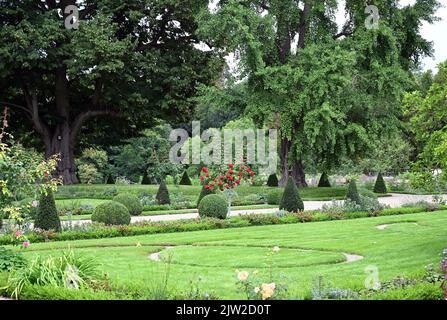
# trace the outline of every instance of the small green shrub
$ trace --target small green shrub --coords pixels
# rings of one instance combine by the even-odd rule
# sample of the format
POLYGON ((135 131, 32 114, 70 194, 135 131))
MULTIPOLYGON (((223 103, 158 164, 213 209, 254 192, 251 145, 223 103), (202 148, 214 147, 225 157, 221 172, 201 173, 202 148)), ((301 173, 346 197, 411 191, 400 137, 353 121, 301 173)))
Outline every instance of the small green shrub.
POLYGON ((274 190, 270 192, 269 192, 267 196, 267 203, 270 205, 279 205, 282 197, 282 190, 274 190))
POLYGON ((48 189, 46 193, 42 193, 39 203, 39 208, 37 212, 37 215, 34 221, 34 227, 44 230, 53 230, 57 232, 61 232, 61 224, 59 216, 57 210, 52 190, 48 189))
POLYGON ((356 183, 354 179, 351 179, 351 180, 348 187, 346 198, 360 205, 361 205, 361 199, 359 195, 356 183))
POLYGON ((151 181, 148 175, 146 169, 143 174, 143 176, 141 184, 144 185, 150 185, 151 183, 151 181))
POLYGON ((419 283, 413 286, 409 286, 402 288, 398 288, 379 292, 368 297, 367 299, 380 300, 444 300, 444 295, 443 291, 438 283, 419 283))
POLYGON ((276 174, 271 174, 268 178, 267 182, 267 186, 272 187, 278 187, 278 179, 276 174))
POLYGON ((112 175, 108 175, 107 179, 106 184, 113 184, 111 185, 115 184, 115 181, 112 175))
POLYGON ((91 217, 91 221, 103 223, 107 225, 129 225, 131 220, 131 216, 128 209, 122 204, 114 201, 109 201, 111 202, 106 202, 101 204, 96 207, 91 217))
POLYGON ((158 204, 162 205, 171 203, 168 189, 164 180, 163 179, 160 183, 158 191, 156 195, 156 199, 158 203, 158 204))
POLYGON ((141 204, 139 200, 135 195, 131 194, 119 194, 113 198, 113 200, 122 204, 128 209, 130 214, 134 216, 140 215, 141 214, 143 210, 143 206, 141 204))
POLYGON ((279 209, 284 210, 290 212, 294 212, 303 211, 304 209, 304 205, 302 200, 299 194, 298 189, 292 177, 289 177, 286 184, 280 203, 279 209))
POLYGON ((13 250, 0 247, 0 273, 5 271, 9 272, 15 269, 19 269, 25 266, 27 262, 25 258, 22 256, 20 252, 14 252, 13 250))
POLYGON ((374 192, 376 193, 385 194, 387 193, 387 188, 381 172, 379 172, 379 173, 376 180, 374 188, 374 192))
POLYGON ((201 218, 208 217, 221 219, 225 219, 227 215, 228 205, 226 200, 222 196, 213 194, 212 195, 208 195, 203 198, 200 203, 198 209, 199 214, 201 218))
POLYGON ((197 201, 197 208, 198 208, 201 201, 204 197, 208 195, 215 194, 215 191, 213 190, 206 189, 202 187, 199 197, 197 201))
POLYGON ((184 171, 184 172, 181 179, 179 184, 182 185, 192 185, 192 183, 187 173, 187 171, 184 171))
POLYGON ((331 185, 329 179, 329 178, 326 172, 323 172, 320 178, 318 185, 318 187, 331 187, 331 185))

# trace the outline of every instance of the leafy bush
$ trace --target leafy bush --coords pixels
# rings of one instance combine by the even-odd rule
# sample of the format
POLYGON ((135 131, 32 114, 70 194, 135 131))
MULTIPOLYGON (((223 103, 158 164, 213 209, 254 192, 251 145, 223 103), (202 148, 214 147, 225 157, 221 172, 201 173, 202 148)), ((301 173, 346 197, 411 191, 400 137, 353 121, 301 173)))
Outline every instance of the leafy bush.
POLYGON ((282 190, 274 190, 270 192, 269 192, 267 196, 267 203, 270 205, 279 205, 281 201, 282 195, 282 190))
POLYGON ((318 185, 318 187, 331 187, 331 185, 329 179, 329 178, 326 172, 323 172, 320 178, 318 185))
POLYGON ((89 287, 89 282, 98 277, 97 265, 93 259, 84 257, 77 255, 72 251, 64 251, 60 257, 49 256, 45 258, 38 256, 32 260, 30 264, 24 268, 13 271, 8 282, 8 287, 11 288, 13 296, 18 297, 22 291, 24 287, 31 285, 49 286, 54 287, 76 289, 89 287))
POLYGON ((201 201, 204 197, 208 195, 215 194, 215 191, 213 190, 207 189, 203 187, 201 190, 199 197, 197 201, 197 208, 198 208, 201 201))
POLYGON ((181 179, 179 184, 182 185, 192 185, 192 183, 187 173, 187 171, 184 171, 181 179))
POLYGON ((267 186, 272 187, 278 187, 278 179, 276 174, 271 174, 268 178, 267 182, 267 186))
POLYGON ((198 210, 200 217, 209 217, 221 219, 225 219, 227 215, 228 205, 226 200, 222 196, 218 195, 206 195, 202 200, 199 205, 198 210))
POLYGON ((382 291, 374 294, 368 297, 368 299, 381 300, 444 300, 444 294, 439 284, 425 283, 420 283, 413 286, 389 290, 382 292, 382 291))
POLYGON ((162 205, 165 204, 169 204, 171 203, 168 189, 164 180, 161 180, 158 191, 156 195, 156 199, 158 203, 158 204, 162 205))
POLYGON ((111 185, 115 184, 115 181, 112 175, 108 175, 106 182, 106 184, 111 184, 111 185))
POLYGON ((383 205, 375 198, 366 197, 362 196, 359 196, 359 203, 355 202, 350 199, 343 201, 332 201, 331 204, 324 204, 320 212, 334 216, 340 216, 347 213, 356 213, 363 212, 372 215, 376 215, 387 207, 383 205))
POLYGON ((346 198, 358 204, 361 204, 361 200, 358 192, 356 183, 354 179, 351 179, 351 180, 348 187, 346 198))
POLYGON ((417 207, 415 208, 420 208, 427 212, 431 212, 439 210, 441 204, 422 200, 414 203, 408 203, 401 206, 404 208, 410 207, 412 208, 417 207))
POLYGON ((135 195, 126 193, 127 194, 120 194, 114 197, 112 201, 118 202, 122 204, 128 209, 130 214, 134 216, 140 215, 141 214, 143 210, 143 206, 141 204, 139 200, 135 195))
POLYGON ((104 177, 98 170, 97 168, 94 164, 90 163, 83 163, 78 165, 78 173, 77 173, 81 182, 85 184, 99 184, 103 183, 104 177))
POLYGON ((387 190, 386 185, 381 172, 379 172, 373 189, 375 193, 386 194, 387 192, 387 190))
POLYGON ((41 194, 37 215, 34 221, 34 227, 44 230, 53 230, 57 232, 61 232, 61 224, 59 216, 57 211, 55 202, 52 190, 48 189, 46 192, 41 194))
POLYGON ((130 224, 131 216, 128 209, 122 204, 114 201, 109 201, 111 202, 106 202, 101 204, 96 207, 91 217, 92 221, 103 223, 107 225, 126 225, 130 224))
POLYGON ((300 197, 297 186, 296 185, 292 177, 289 177, 282 196, 280 203, 279 209, 281 210, 285 210, 289 212, 295 212, 302 211, 304 210, 304 206, 303 202, 300 197))
POLYGON ((25 266, 27 262, 26 259, 22 256, 20 252, 14 252, 13 250, 0 247, 0 272, 6 271, 9 272, 15 269, 19 269, 25 266))

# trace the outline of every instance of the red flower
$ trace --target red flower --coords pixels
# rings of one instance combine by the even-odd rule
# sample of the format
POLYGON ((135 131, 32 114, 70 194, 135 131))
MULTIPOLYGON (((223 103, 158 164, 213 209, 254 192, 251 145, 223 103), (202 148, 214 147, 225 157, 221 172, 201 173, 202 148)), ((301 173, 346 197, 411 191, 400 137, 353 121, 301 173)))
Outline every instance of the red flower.
POLYGON ((224 188, 221 188, 218 190, 223 191, 224 191, 224 188))
POLYGON ((205 167, 203 167, 202 170, 205 174, 206 173, 208 172, 208 169, 205 167))
POLYGON ((219 181, 218 184, 220 186, 223 184, 222 181, 219 181))
POLYGON ((48 177, 49 176, 49 172, 47 171, 45 171, 44 174, 45 177, 48 177))
POLYGON ((246 171, 248 174, 251 170, 249 166, 246 170, 246 171))
POLYGON ((206 173, 206 177, 208 178, 209 177, 209 173, 206 173))
POLYGON ((234 165, 233 164, 229 164, 229 167, 232 168, 233 168, 234 165))
POLYGON ((229 174, 233 174, 233 170, 231 169, 227 172, 229 172, 229 174))
POLYGON ((241 167, 241 170, 244 170, 245 168, 245 166, 243 164, 241 167))
POLYGON ((232 177, 231 175, 229 178, 230 181, 233 181, 234 179, 233 175, 232 177))
POLYGON ((204 181, 205 178, 202 176, 200 176, 200 180, 203 181, 204 181))
POLYGON ((252 170, 250 173, 251 176, 254 176, 255 174, 254 170, 253 172, 252 170))
POLYGON ((236 179, 236 183, 238 186, 241 182, 242 181, 238 179, 237 181, 236 179))
POLYGON ((221 175, 219 178, 221 180, 225 179, 223 178, 225 177, 221 175))
POLYGON ((227 173, 226 176, 226 178, 229 178, 230 176, 231 175, 227 173))

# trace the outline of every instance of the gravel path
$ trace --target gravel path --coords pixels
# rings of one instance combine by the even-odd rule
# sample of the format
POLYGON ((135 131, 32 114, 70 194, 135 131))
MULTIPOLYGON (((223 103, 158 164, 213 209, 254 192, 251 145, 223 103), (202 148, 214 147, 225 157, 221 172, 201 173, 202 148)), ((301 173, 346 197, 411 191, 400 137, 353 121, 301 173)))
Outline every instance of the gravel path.
MULTIPOLYGON (((433 195, 418 195, 396 194, 391 194, 391 196, 379 198, 379 202, 383 204, 388 205, 393 208, 400 207, 405 204, 421 201, 426 201, 431 202, 433 195)), ((198 217, 198 213, 186 213, 182 214, 161 215, 153 216, 142 216, 132 217, 132 222, 149 221, 169 221, 189 219, 193 219, 198 217)), ((231 216, 237 216, 249 214, 263 214, 276 212, 280 210, 274 208, 267 209, 259 209, 237 210, 232 211, 231 216)), ((316 210, 321 209, 324 204, 330 204, 332 201, 304 201, 305 210, 316 210)), ((73 220, 71 225, 80 225, 90 223, 90 220, 73 220)), ((69 221, 63 221, 62 224, 69 224, 69 221)), ((443 195, 444 199, 447 199, 447 195, 443 195)))

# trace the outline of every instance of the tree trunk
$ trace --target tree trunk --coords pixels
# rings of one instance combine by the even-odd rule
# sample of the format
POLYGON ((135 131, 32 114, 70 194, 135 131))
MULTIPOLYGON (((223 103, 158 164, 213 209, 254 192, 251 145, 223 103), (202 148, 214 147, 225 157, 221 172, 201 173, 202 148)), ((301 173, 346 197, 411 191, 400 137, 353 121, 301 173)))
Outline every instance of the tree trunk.
POLYGON ((306 181, 305 173, 304 168, 302 161, 303 160, 295 160, 292 165, 292 170, 291 174, 295 181, 298 187, 307 187, 308 185, 306 181))
POLYGON ((51 137, 44 139, 46 150, 45 154, 46 158, 48 158, 54 155, 60 155, 60 160, 56 169, 55 175, 58 177, 62 177, 64 185, 75 184, 79 182, 76 175, 76 170, 74 154, 74 146, 72 142, 72 133, 68 124, 65 121, 63 124, 59 124, 56 128, 51 137))

